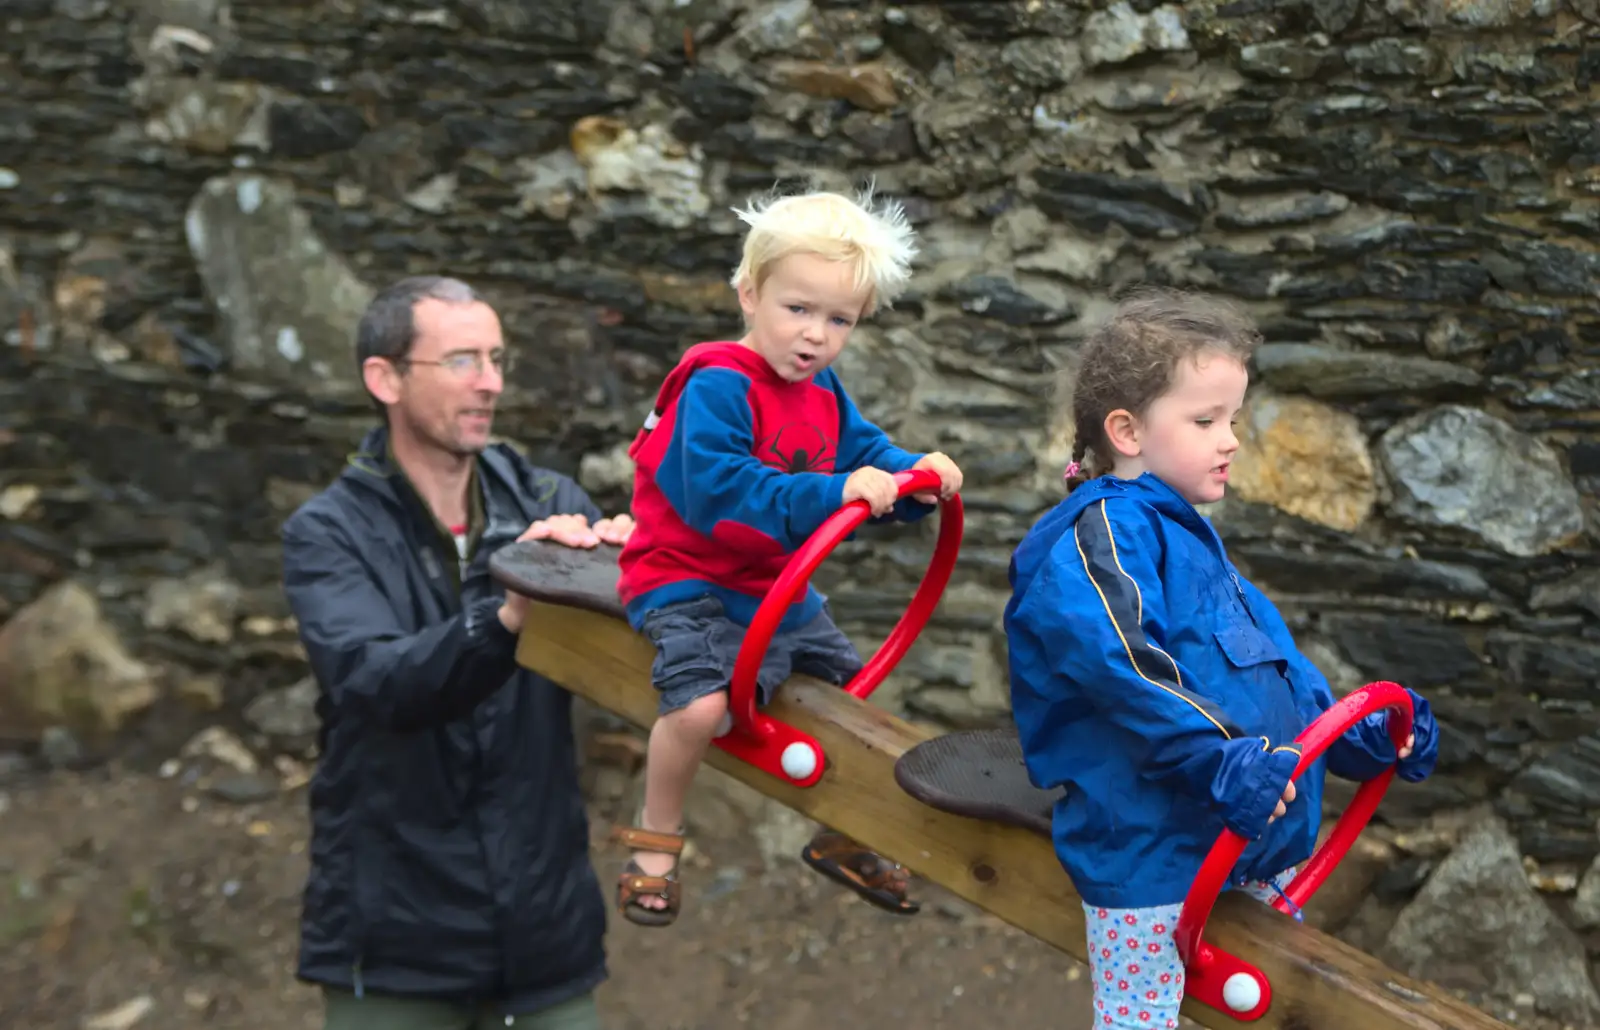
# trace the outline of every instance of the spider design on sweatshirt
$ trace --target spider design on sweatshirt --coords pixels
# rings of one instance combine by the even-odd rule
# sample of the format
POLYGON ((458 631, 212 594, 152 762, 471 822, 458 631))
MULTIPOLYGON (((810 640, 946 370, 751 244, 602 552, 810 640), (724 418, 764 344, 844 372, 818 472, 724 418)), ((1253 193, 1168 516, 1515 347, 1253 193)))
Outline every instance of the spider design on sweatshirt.
POLYGON ((835 459, 835 443, 813 424, 802 422, 792 422, 783 426, 764 440, 758 448, 757 456, 764 464, 790 474, 814 472, 832 472, 835 459))

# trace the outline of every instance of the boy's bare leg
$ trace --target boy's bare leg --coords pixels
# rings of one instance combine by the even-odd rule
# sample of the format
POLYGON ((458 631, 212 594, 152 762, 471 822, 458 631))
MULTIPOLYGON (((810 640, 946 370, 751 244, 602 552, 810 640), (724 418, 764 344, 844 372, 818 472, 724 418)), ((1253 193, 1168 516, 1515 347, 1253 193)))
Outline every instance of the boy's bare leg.
MULTIPOLYGON (((641 821, 644 829, 666 833, 680 833, 687 794, 700 764, 727 710, 727 692, 719 691, 696 699, 684 707, 660 716, 652 727, 647 752, 645 798, 641 821)), ((660 876, 672 872, 677 856, 655 852, 640 851, 635 853, 634 860, 645 875, 660 876)), ((645 895, 637 898, 634 904, 658 910, 667 907, 667 900, 657 895, 645 895)))

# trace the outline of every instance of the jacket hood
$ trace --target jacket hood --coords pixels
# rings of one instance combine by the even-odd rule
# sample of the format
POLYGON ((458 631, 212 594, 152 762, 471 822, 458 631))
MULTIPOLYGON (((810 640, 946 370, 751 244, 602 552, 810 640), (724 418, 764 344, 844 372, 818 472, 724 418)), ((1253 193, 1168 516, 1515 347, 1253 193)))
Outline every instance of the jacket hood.
POLYGON ((389 432, 386 426, 380 425, 368 430, 354 451, 347 454, 346 463, 336 482, 356 495, 371 498, 368 502, 379 504, 403 519, 424 526, 433 526, 435 520, 425 504, 410 486, 403 470, 392 460, 389 448, 389 432))
POLYGON ((637 460, 646 438, 680 396, 692 375, 703 368, 715 366, 736 368, 754 378, 774 375, 766 360, 752 350, 735 341, 711 341, 698 344, 688 349, 663 381, 651 412, 629 448, 629 457, 637 460))
MULTIPOLYGON (((389 432, 386 426, 380 425, 368 430, 355 450, 347 454, 346 465, 338 477, 353 486, 373 491, 393 500, 400 500, 402 495, 396 489, 396 484, 406 482, 403 470, 392 460, 389 445, 389 432)), ((478 471, 479 477, 490 476, 505 482, 513 478, 509 465, 502 457, 505 444, 491 444, 479 453, 478 471)))
POLYGON ((1168 517, 1187 525, 1203 524, 1203 518, 1194 506, 1153 473, 1146 472, 1133 479, 1123 479, 1109 474, 1098 477, 1082 485, 1062 501, 1060 507, 1064 509, 1069 520, 1074 520, 1085 507, 1107 497, 1120 496, 1138 500, 1168 517))
POLYGON ((390 481, 398 470, 390 460, 388 445, 389 434, 386 426, 381 425, 372 428, 365 434, 355 450, 347 454, 346 465, 339 476, 352 484, 374 489, 392 496, 393 490, 390 481))

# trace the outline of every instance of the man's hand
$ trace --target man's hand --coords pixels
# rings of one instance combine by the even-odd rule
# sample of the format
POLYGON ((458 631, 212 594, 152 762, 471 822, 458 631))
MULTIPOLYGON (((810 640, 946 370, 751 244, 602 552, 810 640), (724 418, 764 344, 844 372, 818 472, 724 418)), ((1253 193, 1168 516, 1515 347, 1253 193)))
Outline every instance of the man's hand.
POLYGON ((630 515, 624 513, 600 520, 591 527, 586 516, 579 514, 557 515, 532 523, 519 538, 517 542, 547 539, 570 547, 591 548, 602 542, 617 545, 625 543, 636 526, 630 515))
POLYGON ((1407 737, 1406 744, 1398 751, 1397 760, 1403 760, 1411 755, 1415 744, 1415 734, 1413 733, 1407 737))
POLYGON ((549 540, 569 547, 592 548, 600 542, 594 529, 590 527, 587 517, 580 514, 562 514, 535 521, 517 538, 517 542, 532 540, 549 540))
POLYGON ((916 500, 929 504, 935 503, 942 498, 947 499, 959 492, 963 482, 963 474, 957 465, 944 453, 934 452, 925 455, 915 463, 912 469, 927 469, 937 473, 941 482, 941 487, 937 494, 931 491, 922 491, 912 495, 916 500))
POLYGON ((520 633, 530 601, 526 596, 507 589, 504 601, 497 612, 497 617, 506 630, 515 635, 520 633))
MULTIPOLYGON (((602 542, 620 546, 630 537, 636 525, 630 515, 623 513, 599 521, 591 527, 586 516, 579 514, 565 514, 552 516, 532 523, 518 538, 517 542, 532 540, 549 540, 569 547, 592 548, 602 542)), ((520 632, 529 602, 529 598, 508 590, 504 602, 497 613, 502 625, 513 634, 520 632)))
POLYGON ((858 499, 867 503, 873 516, 882 516, 892 511, 898 500, 898 487, 891 473, 872 467, 862 467, 851 473, 845 482, 842 501, 847 504, 858 499))

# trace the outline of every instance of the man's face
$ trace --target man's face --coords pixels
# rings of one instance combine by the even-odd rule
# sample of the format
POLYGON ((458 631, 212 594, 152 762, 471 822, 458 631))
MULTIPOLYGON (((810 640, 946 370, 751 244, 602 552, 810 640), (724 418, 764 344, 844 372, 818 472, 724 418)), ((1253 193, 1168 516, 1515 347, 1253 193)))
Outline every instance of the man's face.
POLYGON ((496 367, 505 355, 501 324, 494 310, 482 302, 451 303, 425 298, 413 307, 415 337, 411 351, 388 380, 394 387, 395 398, 381 397, 389 406, 391 426, 400 421, 419 440, 454 455, 465 456, 481 452, 489 442, 495 405, 504 385, 502 370, 496 367))

